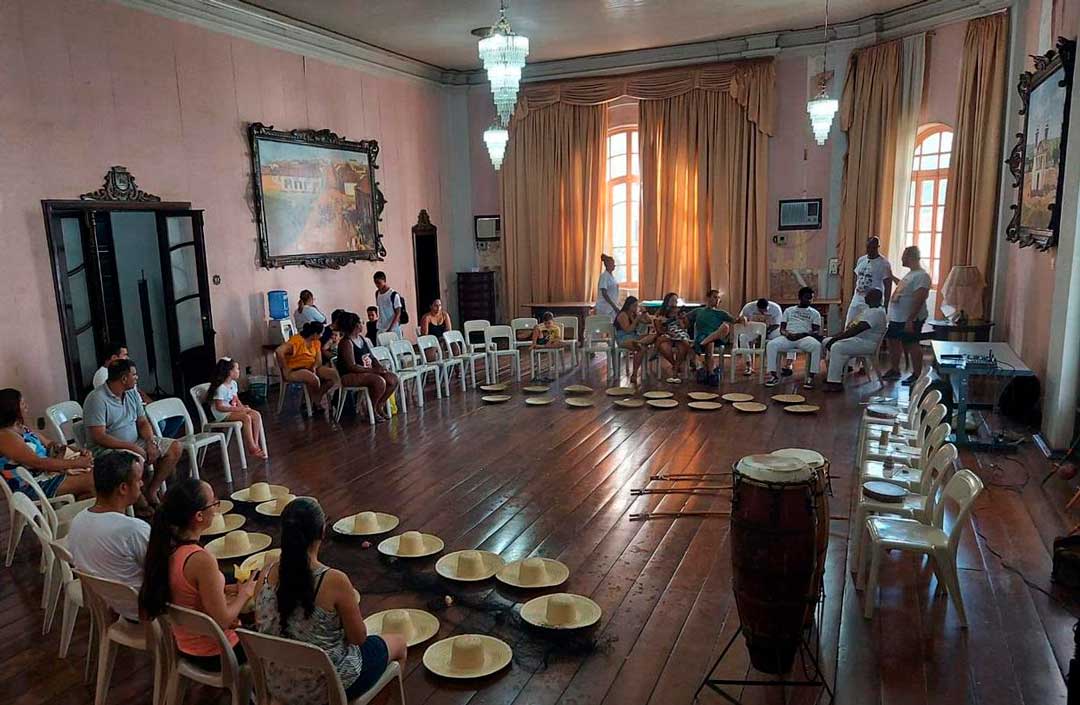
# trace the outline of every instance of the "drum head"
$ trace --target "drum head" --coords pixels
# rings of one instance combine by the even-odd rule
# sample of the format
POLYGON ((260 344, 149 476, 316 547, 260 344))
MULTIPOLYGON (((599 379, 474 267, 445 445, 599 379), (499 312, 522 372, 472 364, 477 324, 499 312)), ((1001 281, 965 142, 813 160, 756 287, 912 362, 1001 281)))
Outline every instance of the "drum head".
POLYGON ((797 484, 806 482, 812 478, 812 472, 809 466, 803 461, 797 458, 768 454, 758 454, 744 457, 737 462, 735 468, 736 474, 750 479, 768 483, 785 484, 797 484))
POLYGON ((879 481, 870 481, 863 483, 863 495, 867 498, 881 502, 892 504, 901 504, 908 493, 904 488, 898 486, 887 482, 879 481))
POLYGON ((771 454, 780 456, 791 457, 801 460, 812 468, 817 469, 823 467, 827 461, 821 453, 810 449, 796 448, 784 448, 772 452, 771 454))

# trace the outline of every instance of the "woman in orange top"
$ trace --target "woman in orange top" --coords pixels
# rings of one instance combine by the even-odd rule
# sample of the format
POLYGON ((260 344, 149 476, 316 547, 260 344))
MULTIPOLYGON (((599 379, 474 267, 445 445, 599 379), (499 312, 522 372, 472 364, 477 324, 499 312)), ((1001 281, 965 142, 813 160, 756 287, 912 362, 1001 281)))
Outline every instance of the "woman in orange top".
POLYGON ((329 407, 326 393, 338 383, 337 373, 332 368, 324 364, 320 340, 325 324, 313 321, 304 324, 300 332, 279 346, 275 352, 279 367, 283 371, 286 381, 302 383, 306 386, 312 403, 326 411, 329 407))
MULTIPOLYGON (((147 620, 163 615, 169 603, 206 613, 221 627, 239 662, 243 663, 245 659, 235 628, 244 605, 254 594, 258 583, 257 576, 242 584, 227 586, 215 558, 198 543, 201 533, 210 526, 219 505, 209 484, 193 477, 171 485, 154 516, 145 559, 144 578, 139 597, 140 610, 147 620)), ((174 633, 178 650, 192 664, 208 670, 221 670, 221 652, 218 642, 176 626, 174 633)))

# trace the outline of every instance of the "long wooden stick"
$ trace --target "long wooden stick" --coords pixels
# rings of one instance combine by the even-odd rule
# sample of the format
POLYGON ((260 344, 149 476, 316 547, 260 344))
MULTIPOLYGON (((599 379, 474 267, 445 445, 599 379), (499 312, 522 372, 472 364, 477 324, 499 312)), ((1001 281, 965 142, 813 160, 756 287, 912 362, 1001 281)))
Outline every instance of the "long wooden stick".
POLYGON ((671 474, 658 474, 650 476, 650 481, 689 481, 707 478, 732 476, 732 472, 719 472, 715 473, 699 473, 681 474, 677 473, 671 474))
POLYGON ((732 490, 732 486, 704 486, 706 487, 680 488, 634 488, 629 491, 632 496, 637 496, 653 494, 716 494, 719 492, 732 490))
POLYGON ((639 521, 652 519, 671 518, 694 517, 730 517, 730 512, 708 511, 685 511, 681 512, 656 512, 634 513, 629 516, 629 521, 639 521))

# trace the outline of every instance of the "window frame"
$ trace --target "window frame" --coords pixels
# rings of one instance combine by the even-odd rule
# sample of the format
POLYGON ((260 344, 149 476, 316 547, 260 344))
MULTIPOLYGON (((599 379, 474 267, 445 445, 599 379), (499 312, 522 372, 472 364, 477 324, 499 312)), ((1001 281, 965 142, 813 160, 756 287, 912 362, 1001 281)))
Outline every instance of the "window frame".
POLYGON ((954 138, 954 129, 944 123, 931 123, 920 128, 916 136, 914 154, 910 170, 908 195, 905 205, 905 221, 904 234, 905 246, 918 245, 925 265, 934 282, 940 281, 941 270, 944 210, 949 197, 950 175, 952 159, 952 142, 947 152, 941 150, 940 143, 937 151, 927 154, 921 154, 927 141, 934 136, 947 134, 954 138), (922 169, 922 159, 927 156, 938 156, 938 166, 932 169, 922 169), (920 233, 929 233, 930 246, 928 251, 920 244, 920 233), (929 202, 923 200, 923 193, 925 184, 931 184, 929 202), (926 208, 930 208, 928 227, 924 227, 922 211, 926 208), (949 155, 949 166, 941 166, 942 155, 949 155))
POLYGON ((616 259, 625 279, 616 281, 620 288, 636 291, 639 287, 641 259, 640 216, 641 183, 640 164, 640 137, 637 125, 622 125, 608 130, 606 145, 608 149, 605 164, 605 182, 608 198, 608 214, 604 250, 616 259), (614 244, 614 214, 617 207, 625 207, 625 245, 616 248, 614 244), (612 139, 619 135, 625 135, 626 150, 624 155, 611 155, 612 139), (624 156, 625 162, 622 176, 610 177, 612 160, 624 156), (627 195, 624 203, 617 205, 614 196, 617 186, 624 186, 627 195), (639 226, 635 237, 631 224, 636 221, 639 226), (636 185, 637 200, 633 199, 636 185))

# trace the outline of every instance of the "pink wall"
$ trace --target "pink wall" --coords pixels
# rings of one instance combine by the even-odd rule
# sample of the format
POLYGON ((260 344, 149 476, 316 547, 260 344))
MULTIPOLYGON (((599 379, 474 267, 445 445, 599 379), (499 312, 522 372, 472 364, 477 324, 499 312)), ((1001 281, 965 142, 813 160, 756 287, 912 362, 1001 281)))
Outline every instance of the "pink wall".
POLYGON ((485 84, 470 87, 468 93, 469 135, 470 162, 472 177, 472 215, 497 214, 501 212, 498 175, 492 165, 482 133, 492 124, 496 117, 496 112, 489 86, 485 84))
MULTIPOLYGON (((407 299, 415 302, 410 230, 420 208, 427 208, 434 222, 440 223, 443 89, 411 80, 371 75, 281 51, 99 0, 11 0, 0 8, 0 141, 6 148, 0 164, 0 207, 3 211, 5 256, 0 261, 0 276, 8 296, 6 332, 0 344, 5 373, 0 385, 22 387, 35 413, 67 394, 53 286, 39 200, 72 197, 97 187, 110 164, 127 165, 142 188, 169 200, 185 200, 204 210, 209 268, 224 281, 211 289, 218 353, 231 355, 261 370, 258 349, 265 337, 265 291, 286 288, 294 301, 299 288, 313 289, 323 309, 366 306, 372 299, 371 274, 381 267, 407 299), (257 266, 257 235, 250 204, 251 176, 245 126, 254 120, 284 128, 327 128, 351 138, 376 138, 381 145, 379 180, 389 202, 382 225, 389 259, 381 263, 358 263, 334 272, 297 268, 266 270, 257 266)), ((449 267, 448 232, 443 234, 449 267)))
POLYGON ((956 123, 956 112, 965 35, 967 22, 959 22, 934 29, 928 38, 929 54, 924 77, 925 100, 924 109, 920 124, 935 123, 943 123, 955 129, 956 123))

